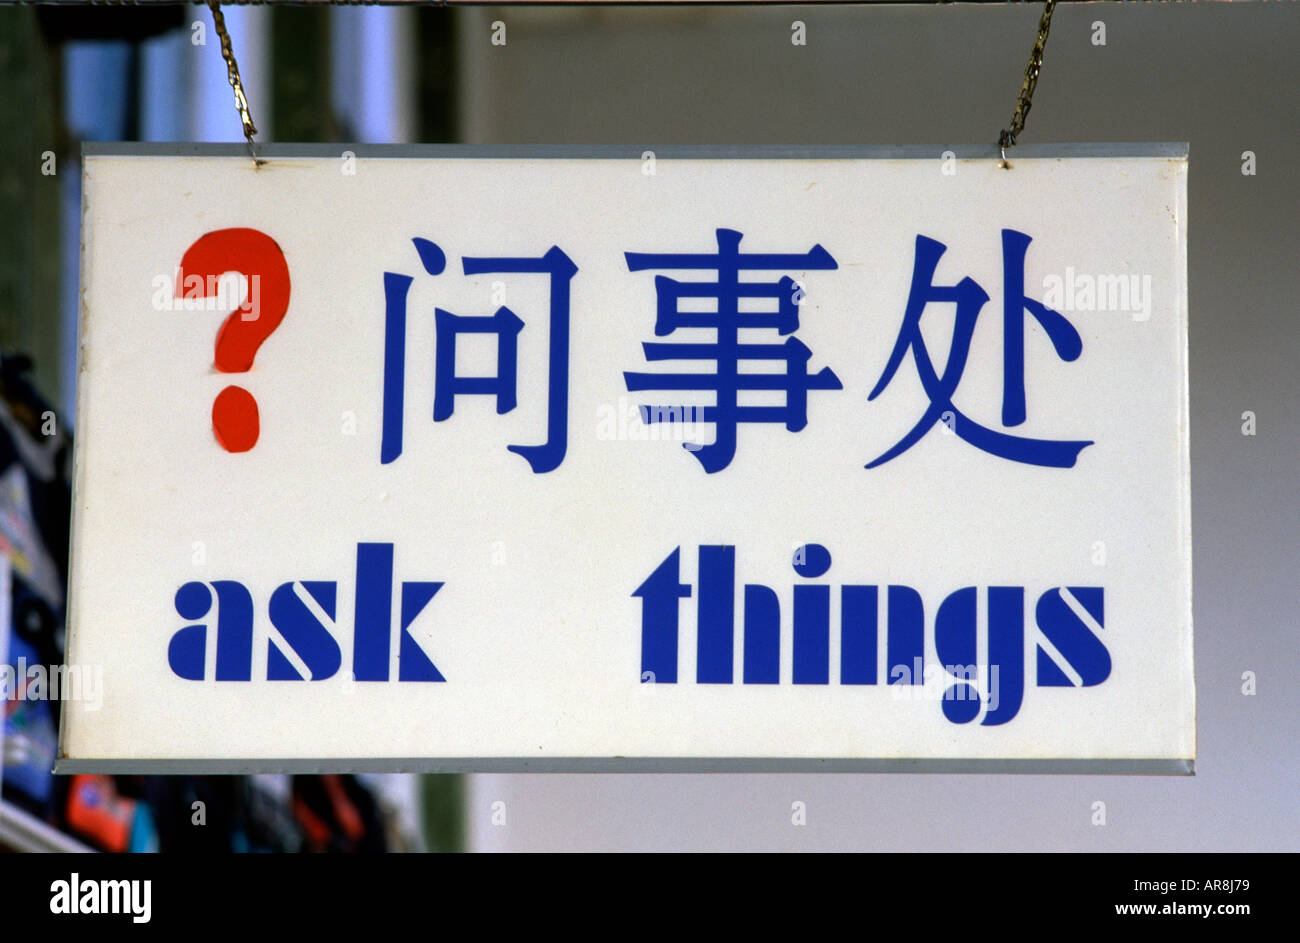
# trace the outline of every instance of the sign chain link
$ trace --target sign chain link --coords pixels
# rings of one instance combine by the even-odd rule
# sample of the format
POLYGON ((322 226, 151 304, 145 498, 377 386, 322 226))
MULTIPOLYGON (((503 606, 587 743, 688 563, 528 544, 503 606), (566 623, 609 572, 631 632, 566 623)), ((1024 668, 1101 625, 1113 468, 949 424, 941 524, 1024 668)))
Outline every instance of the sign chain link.
POLYGON ((253 121, 243 86, 231 39, 225 23, 224 16, 220 9, 219 0, 207 0, 220 41, 222 55, 227 67, 228 81, 234 92, 235 104, 240 117, 250 156, 257 167, 265 162, 257 157, 254 136, 258 133, 253 121))
POLYGON ((1023 130, 1027 116, 1030 110, 1033 96, 1042 67, 1042 62, 1056 0, 1045 0, 1044 9, 1040 18, 1035 39, 1023 81, 1009 127, 1002 130, 998 142, 1001 155, 1001 167, 1010 169, 1006 159, 1005 148, 1015 146, 1017 137, 1023 130))

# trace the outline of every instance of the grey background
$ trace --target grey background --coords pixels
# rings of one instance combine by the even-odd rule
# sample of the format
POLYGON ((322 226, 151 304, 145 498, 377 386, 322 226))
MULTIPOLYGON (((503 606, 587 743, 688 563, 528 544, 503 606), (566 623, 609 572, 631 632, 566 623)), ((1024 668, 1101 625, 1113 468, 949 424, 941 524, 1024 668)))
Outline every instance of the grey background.
MULTIPOLYGON (((1293 3, 1090 4, 1058 6, 1025 142, 1187 141, 1190 145, 1189 250, 1192 496, 1199 751, 1196 777, 837 774, 741 775, 484 775, 471 777, 466 813, 470 847, 481 849, 1058 850, 1296 850, 1300 845, 1297 805, 1297 523, 1297 359, 1296 249, 1300 107, 1300 7, 1293 3), (1257 175, 1242 176, 1242 151, 1256 153, 1257 175), (1257 673, 1258 695, 1241 694, 1244 671, 1257 673), (1240 433, 1245 410, 1257 414, 1258 435, 1240 433), (806 804, 807 825, 791 825, 793 802, 806 804), (1106 826, 1091 825, 1095 801, 1106 802, 1106 826), (1106 46, 1092 45, 1095 21, 1105 22, 1106 46)), ((1036 5, 941 6, 480 9, 458 11, 461 140, 477 144, 719 144, 933 145, 936 156, 949 145, 993 142, 1010 115, 1040 10, 1036 5), (493 20, 507 23, 507 46, 489 44, 493 20), (791 46, 791 22, 806 23, 807 46, 791 46)))

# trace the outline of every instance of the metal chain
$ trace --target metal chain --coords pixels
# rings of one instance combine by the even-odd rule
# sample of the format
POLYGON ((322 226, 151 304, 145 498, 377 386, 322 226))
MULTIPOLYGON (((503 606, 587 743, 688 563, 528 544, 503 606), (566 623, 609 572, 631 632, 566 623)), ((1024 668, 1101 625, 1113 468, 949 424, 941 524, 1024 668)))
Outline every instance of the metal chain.
POLYGON ((250 156, 257 167, 265 162, 257 157, 254 136, 258 133, 253 121, 235 57, 232 44, 218 0, 206 0, 212 13, 215 28, 220 39, 222 55, 227 67, 229 84, 233 89, 236 107, 240 117, 250 156))
POLYGON ((1009 128, 1003 129, 1000 134, 998 142, 1004 168, 1009 167, 1006 161, 1005 148, 1015 146, 1017 137, 1023 130, 1027 116, 1030 110, 1033 96, 1041 70, 1044 50, 1047 40, 1056 0, 1045 0, 1045 6, 1039 22, 1036 36, 1009 128))

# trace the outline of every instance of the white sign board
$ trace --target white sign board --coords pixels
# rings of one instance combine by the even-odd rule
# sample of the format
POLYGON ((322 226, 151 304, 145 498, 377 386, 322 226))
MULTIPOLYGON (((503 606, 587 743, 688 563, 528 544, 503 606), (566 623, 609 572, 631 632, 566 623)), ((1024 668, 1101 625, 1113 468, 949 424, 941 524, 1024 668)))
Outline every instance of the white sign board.
POLYGON ((60 769, 956 769, 1190 771, 1195 752, 1187 444, 1186 151, 1182 145, 1020 153, 1006 169, 989 156, 587 151, 279 150, 259 169, 236 150, 108 146, 87 153, 68 661, 103 668, 103 707, 66 706, 60 769))

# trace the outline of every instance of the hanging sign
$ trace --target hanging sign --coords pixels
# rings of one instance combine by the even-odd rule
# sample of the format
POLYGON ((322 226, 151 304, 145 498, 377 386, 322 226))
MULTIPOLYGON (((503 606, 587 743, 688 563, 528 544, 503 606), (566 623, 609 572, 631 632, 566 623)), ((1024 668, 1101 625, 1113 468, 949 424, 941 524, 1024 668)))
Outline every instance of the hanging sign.
POLYGON ((1092 769, 1190 772, 1194 754, 1187 417, 1186 147, 1018 148, 1005 169, 991 147, 969 154, 841 151, 268 148, 260 168, 238 147, 103 145, 87 151, 68 661, 102 670, 102 699, 65 707, 60 769, 1092 769))

